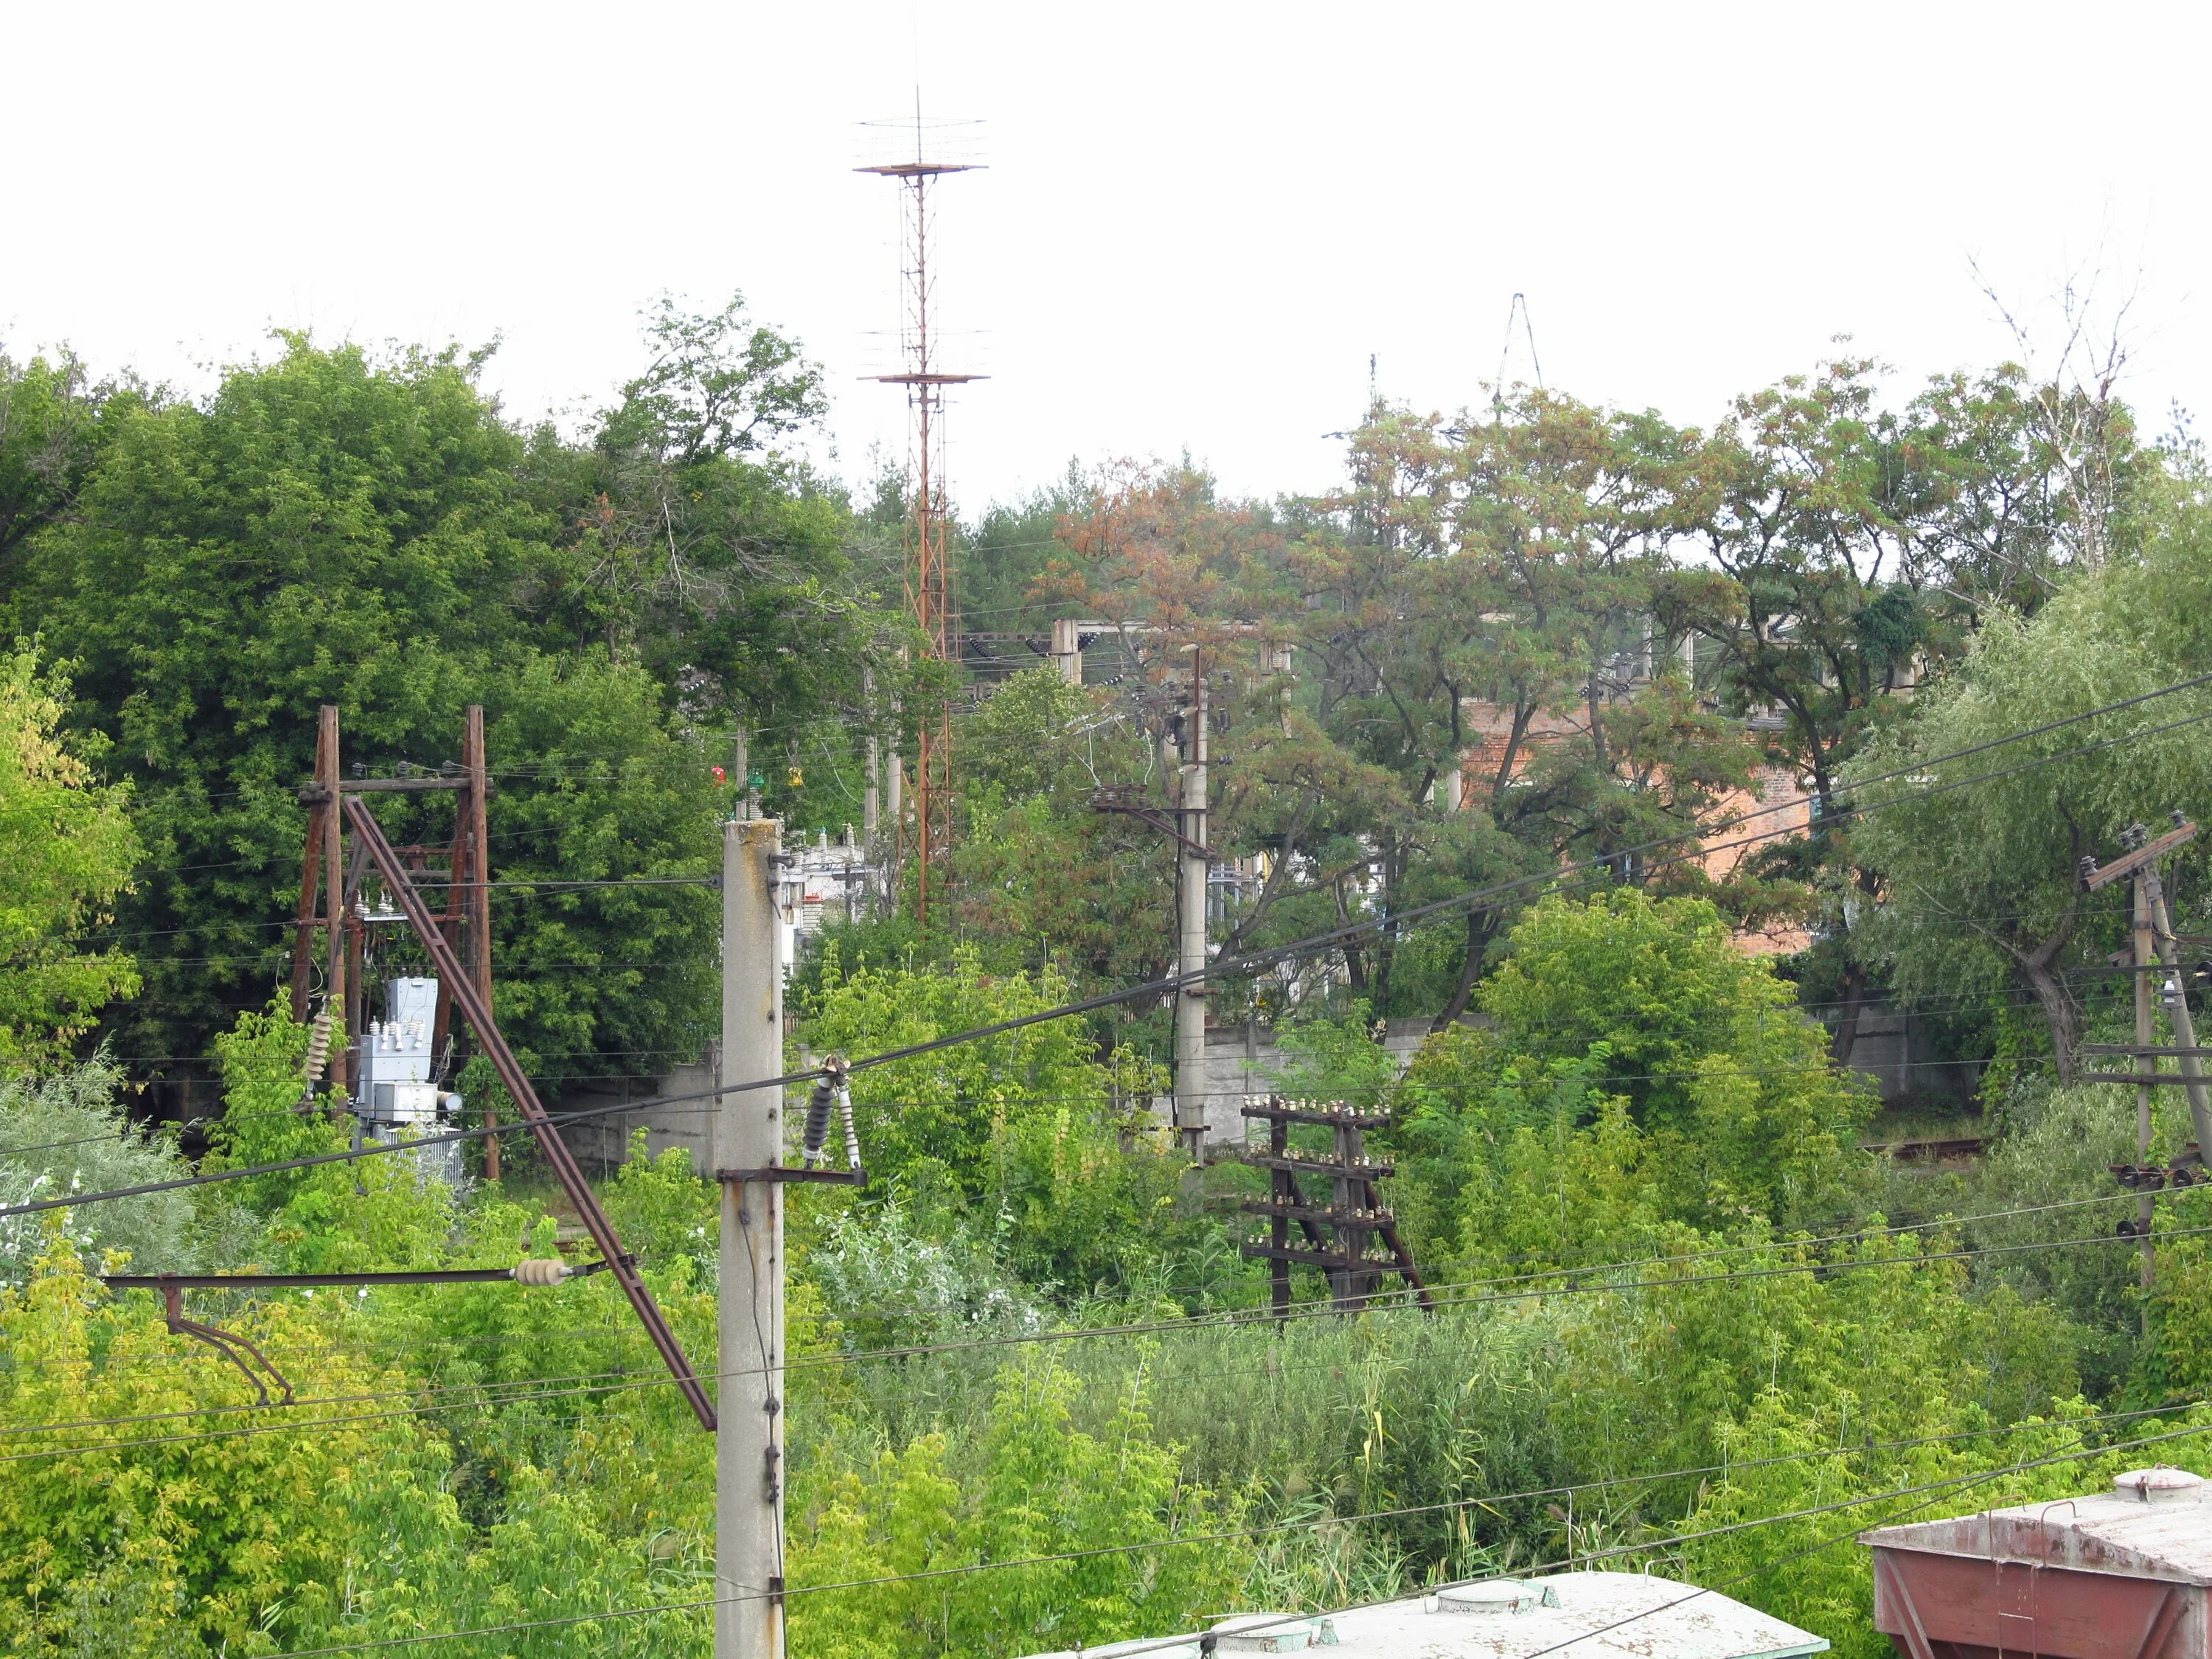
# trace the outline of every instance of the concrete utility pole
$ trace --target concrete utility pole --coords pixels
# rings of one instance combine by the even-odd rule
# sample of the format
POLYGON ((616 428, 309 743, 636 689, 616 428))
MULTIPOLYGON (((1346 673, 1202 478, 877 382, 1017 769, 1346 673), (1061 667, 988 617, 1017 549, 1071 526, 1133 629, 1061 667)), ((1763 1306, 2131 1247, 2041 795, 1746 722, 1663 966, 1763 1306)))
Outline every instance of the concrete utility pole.
POLYGON ((1081 624, 1077 619, 1060 618, 1052 622, 1049 654, 1051 661, 1064 680, 1080 686, 1083 679, 1083 653, 1081 624))
MULTIPOLYGON (((1177 963, 1179 975, 1201 971, 1207 965, 1206 932, 1209 861, 1204 849, 1209 845, 1206 708, 1202 659, 1194 652, 1185 734, 1185 763, 1178 772, 1178 829, 1180 832, 1180 921, 1177 963)), ((1176 995, 1176 1124, 1194 1162, 1201 1156, 1206 1130, 1204 1076, 1206 986, 1200 981, 1182 985, 1176 995)))
MULTIPOLYGON (((782 1164, 783 1091, 779 1086, 721 1096, 714 1146, 721 1194, 719 1322, 715 1659, 783 1659, 783 1443, 784 1288, 782 1187, 773 1180, 744 1177, 782 1164)), ((773 1077, 781 1073, 782 973, 779 899, 781 823, 775 819, 750 819, 725 825, 724 997, 720 1081, 725 1085, 773 1077)))
MULTIPOLYGON (((866 743, 865 760, 862 833, 866 862, 873 867, 879 862, 879 827, 881 800, 881 741, 872 727, 866 743)), ((876 719, 875 684, 872 667, 863 669, 863 702, 871 723, 876 719)))

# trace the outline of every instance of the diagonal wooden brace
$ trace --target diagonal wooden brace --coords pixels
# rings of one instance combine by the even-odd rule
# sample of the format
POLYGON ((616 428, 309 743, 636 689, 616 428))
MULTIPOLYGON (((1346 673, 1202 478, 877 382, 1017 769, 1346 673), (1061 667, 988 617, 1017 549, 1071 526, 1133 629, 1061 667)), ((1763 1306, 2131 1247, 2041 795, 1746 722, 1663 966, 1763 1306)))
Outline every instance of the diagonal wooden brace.
POLYGON ((598 1200, 494 1022, 491 1010, 461 963, 372 813, 357 796, 348 796, 342 802, 346 821, 395 896, 440 975, 509 1093, 527 1121, 562 1188, 703 1427, 713 1431, 717 1422, 714 1407, 598 1200))

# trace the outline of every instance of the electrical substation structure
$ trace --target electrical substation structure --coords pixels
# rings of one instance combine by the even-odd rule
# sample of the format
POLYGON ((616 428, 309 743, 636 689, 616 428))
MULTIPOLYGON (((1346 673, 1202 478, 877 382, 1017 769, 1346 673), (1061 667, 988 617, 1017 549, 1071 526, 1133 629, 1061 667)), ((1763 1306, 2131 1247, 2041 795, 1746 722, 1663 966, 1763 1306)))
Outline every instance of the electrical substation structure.
MULTIPOLYGON (((931 190, 940 177, 975 169, 975 164, 930 160, 925 155, 917 118, 915 159, 860 167, 856 171, 896 179, 904 190, 902 228, 904 295, 901 333, 902 369, 872 379, 907 389, 912 492, 905 527, 907 598, 926 658, 949 668, 957 662, 957 629, 946 474, 945 389, 987 377, 944 370, 938 363, 931 317, 933 281, 930 268, 931 190)), ((949 838, 952 764, 950 709, 934 694, 916 717, 917 745, 912 823, 894 823, 893 833, 915 858, 916 924, 927 932, 933 866, 942 858, 949 838)), ((891 793, 898 799, 900 762, 894 756, 891 793)))
MULTIPOLYGON (((462 761, 434 772, 415 771, 391 778, 342 777, 339 764, 339 710, 325 705, 319 713, 314 777, 299 791, 309 810, 289 986, 292 1018, 317 1030, 309 1082, 320 1072, 331 1023, 341 1018, 349 1042, 330 1080, 332 1094, 356 1102, 357 1116, 389 1131, 424 1127, 451 1112, 436 1087, 451 1059, 453 990, 447 981, 394 981, 386 1020, 370 1021, 364 949, 374 933, 402 920, 389 906, 373 911, 362 902, 366 848, 356 843, 350 862, 344 856, 340 803, 349 795, 451 792, 457 796, 453 839, 444 852, 414 844, 395 849, 404 866, 418 878, 441 856, 447 871, 446 902, 436 923, 488 1009, 492 998, 487 825, 489 785, 482 706, 471 704, 465 713, 462 761), (311 1011, 314 933, 319 926, 325 936, 323 1007, 311 1011)), ((499 1179, 499 1140, 485 1138, 485 1178, 499 1179)), ((487 1110, 486 1123, 496 1128, 496 1113, 487 1110)))
POLYGON ((489 792, 481 708, 467 710, 464 762, 455 768, 389 778, 344 777, 341 770, 339 710, 325 705, 319 714, 315 776, 300 792, 311 810, 295 942, 292 1000, 295 1017, 305 1015, 310 988, 310 950, 321 883, 325 982, 316 1027, 326 1045, 331 1018, 342 1014, 349 1042, 322 1100, 352 1117, 358 1139, 365 1126, 396 1139, 431 1128, 459 1103, 438 1090, 457 1012, 527 1123, 561 1187, 702 1426, 715 1428, 715 1408, 598 1199, 495 1023, 491 1006, 485 805, 489 792), (368 806, 374 794, 438 792, 459 794, 444 910, 433 913, 423 895, 427 849, 394 847, 368 806), (368 932, 386 925, 410 928, 431 961, 434 979, 395 979, 386 988, 387 1019, 370 1021, 362 971, 368 932), (362 886, 372 872, 384 890, 375 908, 368 905, 362 886))
POLYGON ((1343 1102, 1320 1104, 1273 1097, 1247 1103, 1243 1117, 1268 1123, 1267 1151, 1246 1154, 1246 1163, 1270 1172, 1269 1196, 1243 1200, 1244 1212, 1270 1219, 1269 1240, 1240 1246, 1242 1255, 1271 1262, 1272 1311, 1280 1319, 1291 1308, 1291 1267, 1295 1264, 1316 1267, 1326 1273, 1338 1310, 1356 1312, 1374 1297, 1386 1273, 1398 1273, 1426 1310, 1436 1306, 1397 1231, 1394 1212, 1382 1205, 1377 1183, 1395 1173, 1395 1164, 1367 1158, 1363 1143, 1364 1131, 1389 1126, 1386 1114, 1362 1113, 1343 1102), (1288 1138, 1293 1125, 1319 1126, 1332 1131, 1333 1145, 1326 1151, 1293 1149, 1288 1138), (1309 1177, 1327 1181, 1331 1190, 1318 1203, 1305 1194, 1301 1181, 1309 1177), (1307 1241, 1303 1249, 1289 1243, 1289 1226, 1295 1221, 1307 1241), (1370 1254, 1369 1240, 1378 1237, 1391 1253, 1386 1258, 1370 1254))

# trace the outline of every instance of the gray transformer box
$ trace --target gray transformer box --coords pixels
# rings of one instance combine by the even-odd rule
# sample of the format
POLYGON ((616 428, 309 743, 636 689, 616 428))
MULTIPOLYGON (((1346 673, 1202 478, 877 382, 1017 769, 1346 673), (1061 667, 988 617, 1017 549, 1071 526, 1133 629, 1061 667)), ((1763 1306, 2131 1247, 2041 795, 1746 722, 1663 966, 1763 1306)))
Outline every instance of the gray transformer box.
MULTIPOLYGON (((434 1079, 439 1058, 432 1051, 439 984, 434 977, 407 977, 386 982, 386 1019, 369 1022, 360 1038, 359 1094, 356 1109, 369 1134, 383 1143, 434 1134, 457 1115, 463 1103, 459 1095, 444 1092, 434 1079)), ((410 1155, 425 1174, 453 1183, 462 1178, 459 1145, 450 1143, 426 1148, 410 1155)))

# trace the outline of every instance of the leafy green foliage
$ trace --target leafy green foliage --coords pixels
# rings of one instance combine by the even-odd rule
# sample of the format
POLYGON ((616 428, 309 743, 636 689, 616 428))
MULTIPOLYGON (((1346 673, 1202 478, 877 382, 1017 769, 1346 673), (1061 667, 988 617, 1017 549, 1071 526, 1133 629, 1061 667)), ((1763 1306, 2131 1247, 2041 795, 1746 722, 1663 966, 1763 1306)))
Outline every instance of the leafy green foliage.
POLYGON ((1825 1032, 1799 1013, 1769 962, 1742 952, 1708 901, 1651 898, 1638 888, 1620 888, 1585 902, 1552 897, 1531 909, 1509 936, 1506 957, 1480 993, 1492 1026, 1443 1033, 1418 1056, 1403 1085, 1416 1197, 1407 1206, 1421 1257, 1452 1253, 1483 1272, 1533 1261, 1608 1260, 1644 1252, 1680 1228, 1723 1237, 1837 1218, 1866 1183, 1855 1133, 1871 1106, 1830 1067, 1825 1032))
POLYGON ((817 1466, 793 1507, 805 1515, 794 1539, 795 1588, 1091 1550, 1086 1559, 802 1599, 807 1617, 793 1625, 793 1651, 811 1656, 870 1655, 915 1643, 948 1655, 1013 1656, 1046 1644, 1086 1646, 1127 1631, 1180 1629, 1233 1594, 1246 1557, 1234 1539, 1133 1554, 1111 1547, 1188 1534, 1203 1537, 1237 1527, 1242 1510, 1182 1478, 1180 1449, 1152 1437, 1146 1384, 1139 1372, 1097 1434, 1075 1426, 1076 1377, 1049 1355, 1033 1351, 1002 1372, 988 1413, 970 1443, 933 1433, 836 1473, 817 1466))
MULTIPOLYGON (((1157 1073, 1124 1054, 1103 1058, 1080 1025, 1056 1019, 860 1072, 852 1085, 860 1137, 869 1168, 920 1207, 951 1220, 969 1215, 988 1230, 1023 1278, 1080 1286, 1121 1281, 1134 1265, 1194 1231, 1176 1211, 1182 1168, 1148 1114, 1157 1073)), ((1048 1008, 1066 1000, 1066 981, 1048 966, 1038 975, 985 973, 979 952, 963 946, 944 972, 860 964, 848 973, 832 955, 802 1031, 817 1052, 878 1054, 1048 1008)))
POLYGON ((87 951, 82 936, 109 921, 140 855, 139 840, 127 815, 129 788, 98 784, 86 757, 98 757, 106 745, 97 737, 72 746, 57 732, 68 684, 43 669, 36 647, 21 642, 0 659, 0 1062, 17 1066, 52 1059, 88 1030, 111 1000, 135 994, 141 981, 134 957, 112 945, 87 951))
MULTIPOLYGON (((0 1323, 10 1363, 0 1374, 0 1413, 9 1422, 68 1424, 14 1468, 0 1503, 0 1603, 15 1623, 16 1651, 62 1652, 76 1636, 72 1613, 95 1609, 118 1638, 172 1620, 204 1640, 244 1652, 275 1651, 264 1622, 307 1589, 336 1584, 346 1565, 345 1526, 319 1498, 356 1464, 406 1469, 416 1437, 403 1422, 325 1422, 350 1414, 340 1405, 304 1407, 277 1433, 204 1438, 112 1419, 234 1407, 252 1397, 238 1373, 210 1348, 170 1338, 150 1292, 112 1299, 88 1279, 82 1260, 56 1221, 33 1280, 23 1289, 0 1291, 0 1323), (116 1574, 136 1579, 146 1599, 115 1601, 116 1574)), ((301 1396, 325 1401, 391 1394, 398 1377, 332 1346, 313 1307, 264 1305, 239 1328, 268 1351, 283 1353, 301 1396)))
MULTIPOLYGON (((2084 1016, 2081 991, 2063 970, 2073 952, 2112 949, 2125 937, 2126 884, 2089 896, 2078 884, 2079 860, 2116 853, 2118 830, 2133 820, 2163 828, 2169 810, 2199 818, 2212 806, 2212 775, 2194 721, 2212 708, 2202 687, 1947 763, 1931 758, 2069 717, 2201 674, 2206 644, 2198 609, 2212 575, 2212 520, 2192 513, 2136 556, 2065 587, 2031 619, 1995 617, 1979 630, 1963 661, 1920 702, 1911 725, 1866 755, 1864 775, 1899 774, 1863 789, 1862 802, 1880 806, 1854 834, 1864 860, 1881 875, 1883 902, 1870 910, 1861 949, 1909 996, 2016 988, 2043 1014, 2061 1076, 2070 1076, 2084 1016)), ((2203 854, 2188 852, 2177 865, 2188 871, 2203 854)))
MULTIPOLYGON (((114 901, 123 940, 149 939, 147 998, 108 1028, 131 1053, 194 1054, 283 970, 289 939, 271 927, 298 872, 318 705, 340 707, 344 762, 380 773, 455 758, 465 704, 484 704, 494 776, 490 858, 500 878, 591 880, 703 873, 715 857, 714 820, 735 795, 709 771, 727 752, 700 734, 701 722, 800 718, 843 736, 836 702, 854 702, 877 614, 843 578, 841 501, 763 447, 817 410, 818 380, 773 333, 665 311, 654 319, 655 362, 590 445, 511 429, 472 380, 479 360, 413 352, 387 361, 286 335, 273 361, 231 369, 204 404, 116 400, 71 504, 26 542, 16 600, 76 668, 68 723, 132 782, 147 860, 130 893, 118 878, 46 888, 84 916, 37 919, 58 937, 114 901)), ((495 902, 499 1007, 511 1040, 556 1075, 698 1054, 713 1021, 713 900, 698 890, 519 890, 495 902)), ((453 836, 450 796, 386 797, 379 811, 395 842, 442 845, 453 836)))
POLYGON ((11 579, 17 574, 23 545, 33 533, 68 514, 99 454, 103 441, 123 411, 147 400, 143 391, 97 380, 76 354, 64 349, 21 361, 0 349, 0 571, 11 579))
MULTIPOLYGON (((40 1078, 0 1077, 0 1204, 10 1205, 175 1179, 189 1172, 170 1133, 135 1131, 118 1097, 123 1081, 120 1068, 105 1056, 40 1078)), ((191 1270, 201 1255, 191 1201, 184 1193, 173 1192, 57 1212, 71 1249, 96 1260, 110 1255, 137 1263, 141 1271, 191 1270)), ((0 1218, 0 1283, 21 1284, 46 1244, 40 1215, 0 1218)))
MULTIPOLYGON (((1948 793, 1721 872, 1637 849, 1703 833, 1777 765, 1843 805, 1854 778, 2194 671, 2207 605, 2202 457, 2136 451, 2121 410, 2069 402, 2013 370, 1942 379, 1900 412, 1879 408, 1869 365, 1844 362, 1741 399, 1711 432, 1518 387, 1450 423, 1378 407, 1353 441, 1352 487, 1325 502, 1237 503, 1188 465, 1079 477, 984 522, 962 580, 973 610, 1107 618, 1118 685, 1019 672, 961 719, 958 832, 930 920, 848 924, 792 988, 808 1049, 877 1055, 1154 975, 1170 957, 1171 842, 1087 795, 1133 783, 1160 806, 1188 732, 1176 675, 1202 665, 1212 712, 1213 841, 1239 865, 1214 941, 1231 952, 1357 922, 1334 954, 1222 988, 1220 1015, 1283 1014, 1296 1089, 1394 1109, 1392 1202, 1444 1307, 1267 1325, 1176 1322, 1261 1296, 1230 1208, 1251 1172, 1188 1170, 1150 1112, 1166 1080, 1140 1054, 1162 1011, 1046 1023, 866 1070, 854 1080, 873 1191, 792 1190, 787 1398, 794 1650, 1008 1654, 1161 1632, 1239 1606, 1316 1607, 1603 1551, 1725 1583, 1871 1659, 1863 1555, 1791 1553, 1895 1512, 1894 1488, 2122 1435, 2092 1404, 2197 1389, 2212 1297, 2198 1194, 2166 1198, 2160 1284, 2144 1297, 2095 1207, 2133 1139, 2124 1102, 2028 1079, 2026 1045, 1987 1089, 2001 1139, 1975 1171, 1878 1169, 1852 1146, 1868 1109, 1771 965, 1737 949, 1733 927, 1825 905, 1818 975, 1996 998, 2006 978, 2111 942, 2114 917, 2073 897, 2070 853, 2198 788, 2183 737, 1948 793), (1408 925, 1414 906, 1590 857, 1614 888, 1408 925), (1411 1012, 1437 1030, 1402 1079, 1371 1021, 1411 1012)), ((76 951, 109 924, 149 959, 154 995, 111 1025, 136 1052, 216 1049, 226 1097, 209 1170, 317 1155, 350 1139, 302 1079, 306 1033, 276 1000, 315 704, 343 707, 349 764, 445 760, 465 701, 489 710, 494 799, 495 901, 501 1018, 539 1078, 694 1056, 714 1030, 715 900, 695 885, 562 885, 708 873, 742 751, 794 830, 857 817, 864 740, 907 740, 959 675, 899 658, 895 477, 860 514, 799 456, 824 396, 819 368, 736 301, 708 316, 648 313, 648 366, 581 438, 507 425, 456 353, 373 358, 293 337, 193 404, 91 385, 74 361, 0 362, 0 575, 77 677, 73 690, 19 646, 0 724, 21 732, 0 1008, 20 1072, 1 1094, 0 1195, 161 1177, 181 1167, 171 1141, 129 1131, 106 1068, 53 1069, 131 965, 76 951)), ((713 1458, 611 1280, 194 1294, 197 1310, 262 1344, 303 1395, 283 1420, 236 1422, 244 1382, 139 1293, 105 1294, 88 1255, 286 1269, 511 1264, 557 1249, 561 1222, 521 1180, 453 1193, 398 1154, 29 1221, 0 1240, 0 1423, 34 1446, 0 1493, 0 1644, 13 1652, 254 1653, 519 1624, 423 1646, 437 1656, 703 1653, 712 1588, 713 1458)), ((633 1148, 604 1196, 681 1342, 714 1370, 718 1190, 683 1158, 633 1148)), ((447 797, 382 799, 395 839, 441 844, 447 797)), ((2052 1496, 2097 1479, 2109 1452, 2008 1483, 2052 1496)), ((378 937, 366 981, 421 967, 413 945, 378 937)), ((479 1056, 460 1075, 478 1106, 496 1101, 479 1056)))
MULTIPOLYGON (((234 1198, 264 1218, 270 1271, 331 1273, 429 1267, 441 1258, 450 1223, 450 1190, 401 1154, 246 1176, 219 1188, 218 1204, 234 1198)), ((266 1012, 245 1014, 216 1044, 225 1085, 226 1116, 216 1127, 205 1169, 210 1171, 283 1162, 345 1150, 352 1142, 348 1132, 307 1093, 302 1077, 309 1031, 289 1018, 281 995, 266 1012)))

